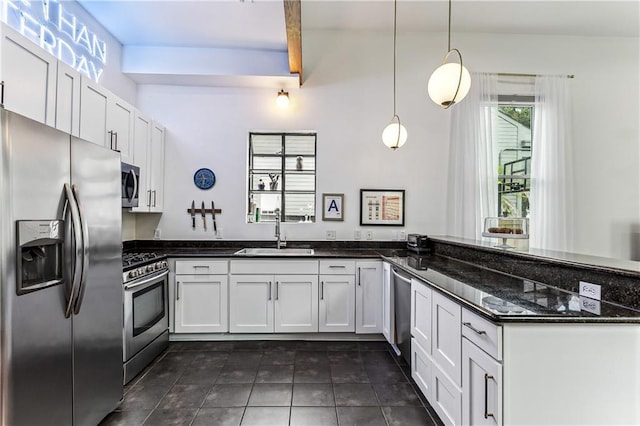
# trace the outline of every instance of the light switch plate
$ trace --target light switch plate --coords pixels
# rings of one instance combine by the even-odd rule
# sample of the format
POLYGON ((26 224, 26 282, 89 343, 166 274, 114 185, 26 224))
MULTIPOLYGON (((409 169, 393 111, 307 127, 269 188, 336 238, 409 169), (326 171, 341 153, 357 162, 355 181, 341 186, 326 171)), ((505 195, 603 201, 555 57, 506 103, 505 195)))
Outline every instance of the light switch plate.
POLYGON ((399 238, 397 238, 401 241, 407 240, 406 239, 406 232, 404 231, 400 231, 399 234, 399 238))
POLYGON ((355 231, 354 232, 354 240, 360 240, 362 238, 361 231, 357 230, 355 231))
POLYGON ((579 295, 582 296, 587 297, 591 299, 597 300, 601 300, 601 286, 596 284, 592 283, 581 281, 579 283, 579 295))
POLYGON ((371 231, 366 231, 366 239, 368 240, 372 240, 373 238, 373 232, 371 231))

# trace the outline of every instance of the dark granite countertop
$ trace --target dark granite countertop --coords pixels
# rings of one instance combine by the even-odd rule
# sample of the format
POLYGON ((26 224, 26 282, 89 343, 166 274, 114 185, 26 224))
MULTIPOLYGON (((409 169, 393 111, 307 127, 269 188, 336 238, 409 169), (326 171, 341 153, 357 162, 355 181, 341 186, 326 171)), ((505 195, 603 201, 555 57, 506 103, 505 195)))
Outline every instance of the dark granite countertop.
POLYGON ((640 323, 640 311, 631 309, 603 301, 599 303, 600 315, 581 310, 581 301, 578 295, 547 284, 508 275, 442 256, 433 255, 421 258, 421 270, 412 266, 417 264, 410 257, 402 256, 383 257, 385 260, 418 279, 432 284, 436 289, 458 301, 465 306, 495 322, 571 322, 640 323))

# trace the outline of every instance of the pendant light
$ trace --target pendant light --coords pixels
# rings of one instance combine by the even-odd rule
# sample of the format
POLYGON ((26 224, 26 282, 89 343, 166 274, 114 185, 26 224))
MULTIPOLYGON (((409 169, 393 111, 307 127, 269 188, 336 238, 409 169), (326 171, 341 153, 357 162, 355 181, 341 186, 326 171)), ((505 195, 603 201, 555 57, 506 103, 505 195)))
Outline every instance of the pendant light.
POLYGON ((390 124, 385 127, 382 133, 382 140, 385 145, 394 151, 405 144, 407 137, 407 132, 405 128, 401 123, 396 111, 396 49, 397 27, 397 0, 394 0, 394 24, 393 47, 393 116, 390 124))
POLYGON ((463 65, 462 56, 459 50, 451 47, 451 0, 449 0, 448 29, 448 51, 443 60, 442 65, 433 72, 428 83, 428 92, 431 99, 437 104, 446 109, 456 103, 461 101, 468 93, 471 85, 471 80, 469 72, 463 65), (459 63, 453 62, 447 63, 448 58, 453 53, 457 54, 459 59, 459 63))
POLYGON ((289 104, 290 99, 289 98, 289 93, 281 89, 278 93, 276 100, 276 104, 281 108, 286 108, 289 104))

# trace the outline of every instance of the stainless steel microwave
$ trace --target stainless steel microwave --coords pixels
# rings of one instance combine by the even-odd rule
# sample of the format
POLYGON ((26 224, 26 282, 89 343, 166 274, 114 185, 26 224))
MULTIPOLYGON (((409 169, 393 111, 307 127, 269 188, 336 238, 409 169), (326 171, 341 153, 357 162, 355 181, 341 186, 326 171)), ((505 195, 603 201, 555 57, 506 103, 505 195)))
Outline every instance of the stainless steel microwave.
POLYGON ((139 203, 139 190, 140 168, 137 166, 125 163, 121 163, 121 183, 122 207, 125 208, 138 207, 139 203))

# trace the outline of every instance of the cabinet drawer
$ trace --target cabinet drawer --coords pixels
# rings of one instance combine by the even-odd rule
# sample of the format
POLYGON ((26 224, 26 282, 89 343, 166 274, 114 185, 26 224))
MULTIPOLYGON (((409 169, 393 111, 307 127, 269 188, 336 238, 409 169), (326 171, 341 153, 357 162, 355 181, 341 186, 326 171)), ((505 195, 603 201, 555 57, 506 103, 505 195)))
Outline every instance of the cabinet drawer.
POLYGON ((355 261, 351 260, 321 260, 319 263, 319 273, 322 274, 340 275, 347 274, 355 274, 355 261))
POLYGON ((230 270, 231 274, 318 274, 318 260, 288 260, 284 261, 264 260, 232 260, 230 263, 230 270))
POLYGON ((212 274, 228 274, 228 262, 219 260, 194 260, 192 261, 176 261, 175 274, 187 274, 191 275, 212 274))
POLYGON ((502 360, 502 327, 491 322, 468 310, 463 308, 462 311, 462 335, 475 344, 495 359, 502 360))

